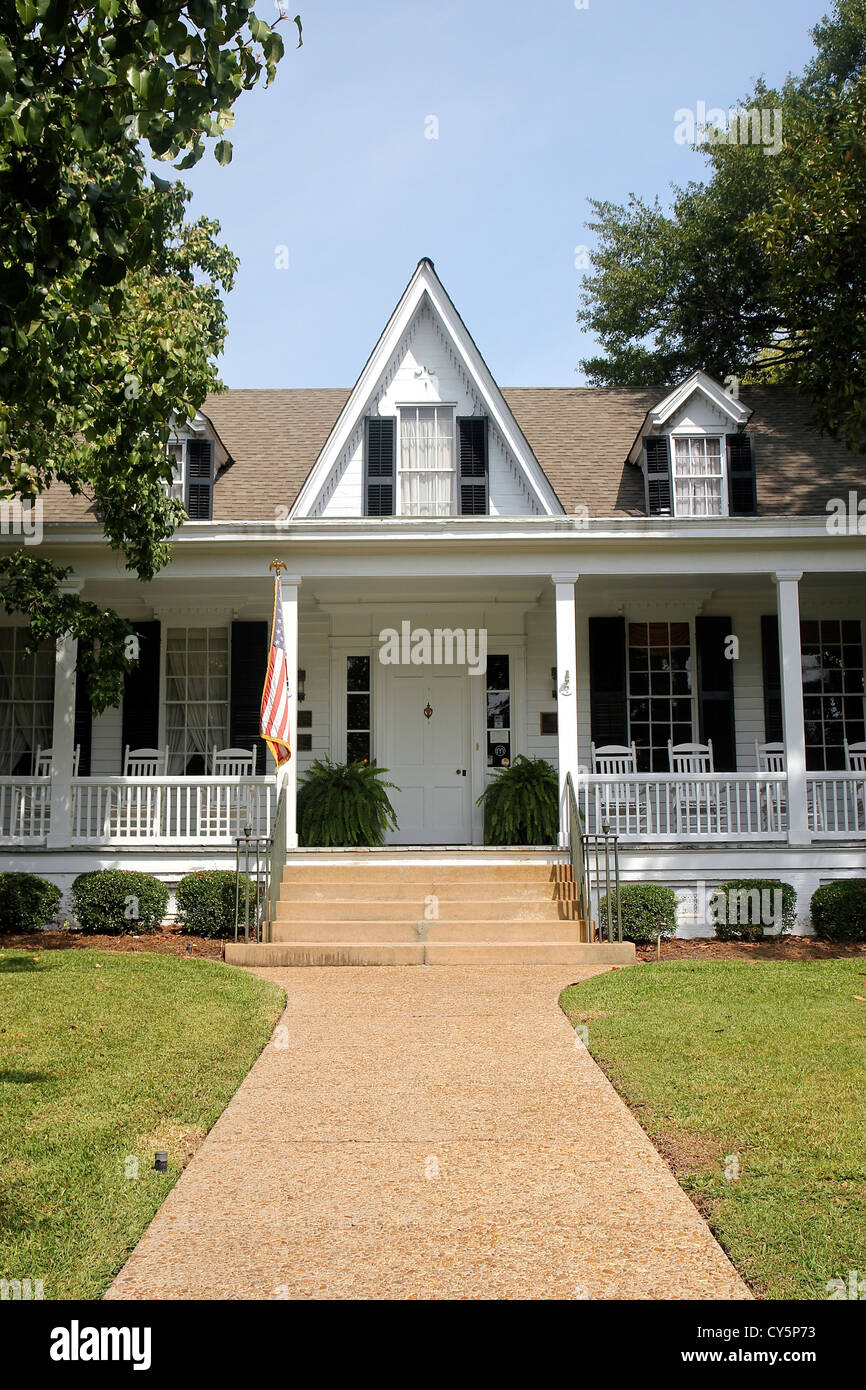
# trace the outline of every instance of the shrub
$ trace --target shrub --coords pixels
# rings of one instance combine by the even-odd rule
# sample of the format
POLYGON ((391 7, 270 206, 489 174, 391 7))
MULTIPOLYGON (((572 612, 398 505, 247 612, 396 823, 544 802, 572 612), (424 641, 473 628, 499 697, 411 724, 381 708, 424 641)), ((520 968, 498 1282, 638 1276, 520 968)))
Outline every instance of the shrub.
MULTIPOLYGON (((674 891, 666 886, 649 883, 623 884, 620 891, 622 938, 638 944, 655 942, 659 937, 675 936, 677 928, 677 900, 674 891)), ((608 927, 608 898, 606 894, 599 899, 599 934, 606 938, 608 927)), ((616 938, 616 905, 615 894, 611 894, 610 908, 612 935, 616 938)))
POLYGON ((861 941, 866 940, 866 879, 859 878, 842 880, 819 887, 811 898, 811 922, 816 935, 822 939, 836 942, 861 941))
POLYGON ((388 769, 358 761, 339 765, 326 758, 315 762, 299 784, 297 804, 299 842, 306 846, 366 847, 383 845, 386 831, 397 828, 397 821, 386 788, 398 789, 392 783, 382 780, 388 769))
POLYGON ((559 819, 558 812, 559 792, 558 775, 552 764, 545 760, 518 755, 510 766, 497 772, 476 802, 484 807, 485 843, 489 845, 514 845, 553 844, 557 841, 559 819))
POLYGON ((730 880, 716 885, 709 896, 709 906, 713 914, 716 938, 728 941, 738 940, 749 941, 762 940, 767 927, 772 933, 776 927, 780 935, 791 931, 796 921, 797 893, 792 885, 777 879, 755 879, 730 880), (781 893, 781 913, 776 917, 777 893, 781 893), (723 901, 716 895, 723 895, 723 901))
MULTIPOLYGON (((236 876, 234 870, 205 870, 191 873, 181 880, 176 890, 176 902, 181 933, 185 934, 224 939, 234 936, 236 899, 236 876)), ((250 925, 254 925, 256 919, 254 904, 260 896, 253 881, 240 875, 239 910, 241 922, 244 916, 246 892, 250 894, 250 925)))
POLYGON ((111 869, 88 872, 80 875, 74 880, 72 891, 73 910, 83 932, 90 934, 122 935, 129 932, 146 933, 158 930, 165 917, 168 899, 167 884, 147 873, 111 869))
POLYGON ((0 932, 36 932, 53 918, 60 904, 61 892, 58 886, 36 875, 20 872, 0 873, 0 932))

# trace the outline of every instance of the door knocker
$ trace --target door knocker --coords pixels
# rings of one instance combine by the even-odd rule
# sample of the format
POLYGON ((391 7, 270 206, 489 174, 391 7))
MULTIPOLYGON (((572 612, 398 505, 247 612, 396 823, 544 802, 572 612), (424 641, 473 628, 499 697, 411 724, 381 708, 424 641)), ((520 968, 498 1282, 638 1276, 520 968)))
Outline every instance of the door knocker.
POLYGON ((428 702, 423 711, 425 718, 429 721, 433 713, 433 709, 428 700, 428 702))

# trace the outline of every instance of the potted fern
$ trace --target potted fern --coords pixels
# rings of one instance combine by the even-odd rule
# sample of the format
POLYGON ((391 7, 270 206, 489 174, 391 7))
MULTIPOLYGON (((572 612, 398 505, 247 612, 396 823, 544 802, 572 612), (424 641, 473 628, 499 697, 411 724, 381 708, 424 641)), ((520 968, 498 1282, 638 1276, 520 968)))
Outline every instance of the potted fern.
POLYGON ((498 771, 476 803, 484 807, 485 843, 489 845, 527 845, 556 843, 558 831, 558 776, 554 767, 546 760, 518 755, 510 766, 498 771))
POLYGON ((297 806, 299 842, 305 846, 338 847, 366 847, 383 845, 386 831, 397 828, 397 820, 386 789, 400 790, 382 778, 388 769, 358 761, 339 765, 327 758, 315 762, 299 784, 297 806))

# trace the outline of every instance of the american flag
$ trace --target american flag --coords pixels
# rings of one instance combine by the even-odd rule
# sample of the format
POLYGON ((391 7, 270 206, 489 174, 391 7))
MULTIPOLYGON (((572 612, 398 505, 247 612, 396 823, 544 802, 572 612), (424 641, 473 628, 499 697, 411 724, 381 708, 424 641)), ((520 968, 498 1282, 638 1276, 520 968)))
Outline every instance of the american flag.
POLYGON ((280 578, 277 574, 275 582, 274 611, 268 665, 261 706, 261 736, 268 745, 278 767, 289 760, 291 753, 289 741, 289 703, 288 666, 284 632, 280 578))

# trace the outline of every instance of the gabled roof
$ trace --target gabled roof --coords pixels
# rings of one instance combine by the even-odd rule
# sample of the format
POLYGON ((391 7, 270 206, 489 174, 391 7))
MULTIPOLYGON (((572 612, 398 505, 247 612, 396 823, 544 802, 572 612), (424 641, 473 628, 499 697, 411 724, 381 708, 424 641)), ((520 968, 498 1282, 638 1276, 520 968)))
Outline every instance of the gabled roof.
POLYGON ((558 514, 561 510, 559 500, 458 312, 436 273, 432 261, 423 257, 417 267, 333 426, 320 454, 301 488, 293 509, 294 516, 311 515, 316 500, 346 446, 370 407, 375 391, 399 347, 402 338, 423 306, 428 304, 478 392, 486 412, 523 474, 524 479, 542 514, 558 514))
MULTIPOLYGON (((501 392, 566 513, 586 507, 591 517, 644 516, 645 508, 642 474, 626 458, 647 414, 663 395, 665 389, 516 388, 501 392)), ((270 521, 287 516, 350 394, 347 388, 334 389, 232 390, 208 398, 202 408, 234 462, 219 475, 214 488, 214 520, 270 521)), ((809 400, 785 386, 744 388, 741 402, 753 412, 748 427, 755 446, 759 515, 824 516, 828 501, 866 484, 866 459, 809 427, 809 400)), ((57 483, 44 498, 45 521, 96 521, 90 503, 57 483)))

